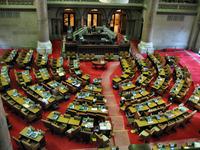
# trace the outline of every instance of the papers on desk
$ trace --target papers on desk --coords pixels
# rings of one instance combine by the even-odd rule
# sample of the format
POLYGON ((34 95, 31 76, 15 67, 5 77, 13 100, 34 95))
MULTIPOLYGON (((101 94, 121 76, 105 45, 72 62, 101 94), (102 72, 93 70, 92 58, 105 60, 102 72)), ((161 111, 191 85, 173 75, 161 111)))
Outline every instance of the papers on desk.
POLYGON ((156 115, 156 117, 159 121, 160 120, 160 116, 158 115, 156 115))
POLYGON ((103 112, 107 112, 107 109, 104 108, 100 110, 103 112))
POLYGON ((38 90, 42 90, 44 88, 42 86, 36 85, 31 87, 34 87, 32 88, 38 90))
POLYGON ((42 98, 44 99, 40 100, 46 104, 48 104, 48 102, 49 104, 48 99, 42 98))
POLYGON ((51 98, 52 95, 51 94, 49 91, 45 91, 47 92, 43 92, 42 97, 43 95, 43 98, 47 99, 47 100, 51 98))
POLYGON ((178 107, 180 111, 184 112, 188 111, 188 108, 184 107, 186 106, 179 105, 179 107, 178 107))
POLYGON ((29 104, 25 103, 22 105, 26 108, 29 108, 31 106, 29 104))
POLYGON ((196 100, 200 100, 200 97, 199 97, 195 95, 192 97, 196 100))
POLYGON ((77 86, 75 87, 80 87, 81 84, 76 80, 75 79, 72 83, 72 85, 77 86))
POLYGON ((52 119, 55 120, 57 120, 59 117, 59 115, 55 113, 53 113, 52 119))
POLYGON ((150 124, 154 123, 151 117, 146 117, 148 124, 150 124))
POLYGON ((69 109, 74 109, 75 105, 74 107, 74 104, 70 104, 69 107, 69 109))
POLYGON ((37 131, 33 131, 33 130, 30 126, 27 131, 27 136, 31 138, 35 138, 40 135, 41 135, 41 133, 37 131))
POLYGON ((95 111, 99 110, 96 108, 91 108, 91 110, 95 111))
POLYGON ((88 110, 88 107, 86 106, 81 105, 79 109, 80 110, 88 110))
POLYGON ((95 98, 94 97, 93 102, 96 102, 97 99, 95 98))
POLYGON ((174 117, 174 114, 170 113, 166 113, 167 118, 169 118, 169 119, 174 117))
POLYGON ((19 95, 16 89, 15 89, 12 95, 16 97, 17 96, 19 95))
POLYGON ((64 70, 62 69, 64 68, 59 68, 55 71, 57 72, 59 76, 64 76, 65 74, 64 70))
POLYGON ((86 92, 80 92, 77 97, 80 98, 84 98, 90 96, 90 93, 86 92))
POLYGON ((111 127, 111 123, 108 121, 103 122, 99 123, 100 130, 111 130, 112 128, 111 127))
POLYGON ((84 127, 89 128, 93 128, 94 127, 93 122, 85 122, 84 125, 84 127))

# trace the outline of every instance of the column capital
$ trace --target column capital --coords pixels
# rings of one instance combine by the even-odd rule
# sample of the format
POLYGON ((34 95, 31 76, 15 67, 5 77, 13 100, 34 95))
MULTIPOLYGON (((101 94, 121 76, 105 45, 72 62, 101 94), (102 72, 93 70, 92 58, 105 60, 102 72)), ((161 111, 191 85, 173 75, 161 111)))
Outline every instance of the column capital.
POLYGON ((138 45, 138 47, 141 53, 153 53, 154 52, 153 43, 151 42, 147 42, 141 41, 138 45))
POLYGON ((37 46, 37 52, 41 54, 51 54, 52 52, 52 45, 50 41, 44 42, 42 42, 38 41, 37 46))

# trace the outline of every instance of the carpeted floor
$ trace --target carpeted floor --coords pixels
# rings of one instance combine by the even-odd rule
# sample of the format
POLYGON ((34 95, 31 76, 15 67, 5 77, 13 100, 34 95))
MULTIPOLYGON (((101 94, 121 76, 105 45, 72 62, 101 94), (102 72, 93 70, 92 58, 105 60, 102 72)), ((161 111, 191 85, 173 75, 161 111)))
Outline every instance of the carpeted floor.
MULTIPOLYGON (((96 70, 92 68, 92 64, 89 62, 82 62, 80 67, 83 72, 91 75, 91 79, 98 77, 103 77, 103 92, 108 100, 107 104, 109 108, 109 114, 111 118, 112 122, 114 126, 114 137, 110 144, 115 144, 125 149, 126 145, 133 143, 142 143, 138 138, 137 134, 130 133, 130 129, 127 125, 127 121, 124 113, 119 111, 119 104, 120 98, 117 91, 111 88, 111 82, 112 78, 116 75, 120 75, 122 72, 120 67, 119 62, 109 62, 106 70, 96 70)), ((193 81, 194 81, 195 85, 200 83, 200 57, 192 52, 191 51, 175 50, 171 50, 169 51, 158 51, 162 55, 175 55, 180 57, 180 61, 182 66, 187 66, 191 73, 193 81)), ((163 136, 158 139, 153 139, 149 142, 157 142, 182 139, 193 138, 200 138, 200 134, 198 132, 200 129, 200 113, 197 113, 192 119, 190 123, 184 128, 180 128, 175 132, 168 135, 163 136)), ((91 149, 95 147, 95 145, 80 143, 73 141, 69 141, 66 137, 57 135, 53 135, 53 134, 47 131, 45 136, 47 142, 46 149, 51 150, 76 149, 91 149)), ((5 105, 5 110, 9 115, 9 119, 13 127, 10 131, 11 136, 17 136, 21 129, 30 124, 27 123, 18 116, 14 114, 5 105)), ((53 41, 53 54, 49 57, 59 57, 61 48, 61 41, 53 41)), ((58 111, 64 113, 67 107, 68 103, 74 99, 74 96, 72 96, 69 101, 63 102, 59 105, 58 111)), ((35 122, 30 125, 43 130, 46 131, 46 129, 40 120, 35 122)), ((15 80, 13 69, 11 69, 10 75, 13 81, 15 80)), ((44 119, 50 111, 46 111, 42 114, 44 119)), ((16 88, 17 86, 16 82, 12 82, 12 88, 16 88)), ((67 68, 67 61, 64 62, 66 70, 67 68)), ((14 149, 16 149, 16 144, 13 142, 14 149)), ((0 54, 2 54, 4 50, 0 50, 0 54)), ((33 79, 35 78, 31 72, 33 79)), ((24 91, 20 90, 22 93, 24 91)), ((191 89, 190 93, 193 91, 191 89)))

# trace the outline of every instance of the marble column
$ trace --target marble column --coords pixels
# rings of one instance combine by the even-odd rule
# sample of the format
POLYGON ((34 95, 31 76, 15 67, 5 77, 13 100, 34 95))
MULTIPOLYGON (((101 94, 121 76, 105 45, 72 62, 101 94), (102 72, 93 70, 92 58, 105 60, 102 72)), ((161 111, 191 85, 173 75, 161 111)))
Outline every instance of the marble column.
POLYGON ((1 97, 0 100, 0 150, 12 150, 12 146, 10 136, 8 129, 7 121, 6 120, 5 113, 2 102, 1 97))
POLYGON ((51 54, 52 52, 52 45, 49 39, 49 34, 48 17, 47 4, 47 0, 35 0, 35 2, 37 13, 38 24, 39 38, 37 47, 37 51, 42 54, 43 53, 51 54))
POLYGON ((197 15, 193 24, 192 30, 191 32, 189 44, 189 49, 191 49, 195 51, 196 52, 200 51, 197 49, 196 48, 197 40, 200 33, 200 1, 198 1, 197 15))
POLYGON ((157 9, 159 2, 159 0, 145 0, 145 7, 143 12, 144 18, 143 28, 142 32, 142 36, 141 41, 138 46, 141 53, 152 53, 153 51, 152 35, 153 33, 153 25, 154 19, 156 15, 157 9))

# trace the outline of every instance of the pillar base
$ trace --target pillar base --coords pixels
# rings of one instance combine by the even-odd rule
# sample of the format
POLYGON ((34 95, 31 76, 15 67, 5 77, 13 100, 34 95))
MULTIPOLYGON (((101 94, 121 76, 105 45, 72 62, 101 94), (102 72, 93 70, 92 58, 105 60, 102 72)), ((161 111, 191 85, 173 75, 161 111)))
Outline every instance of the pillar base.
POLYGON ((151 42, 145 42, 141 41, 138 45, 138 50, 139 48, 140 53, 153 53, 154 52, 153 43, 151 42))
POLYGON ((37 52, 41 54, 52 54, 52 45, 50 41, 44 42, 42 42, 38 41, 37 46, 37 52))

